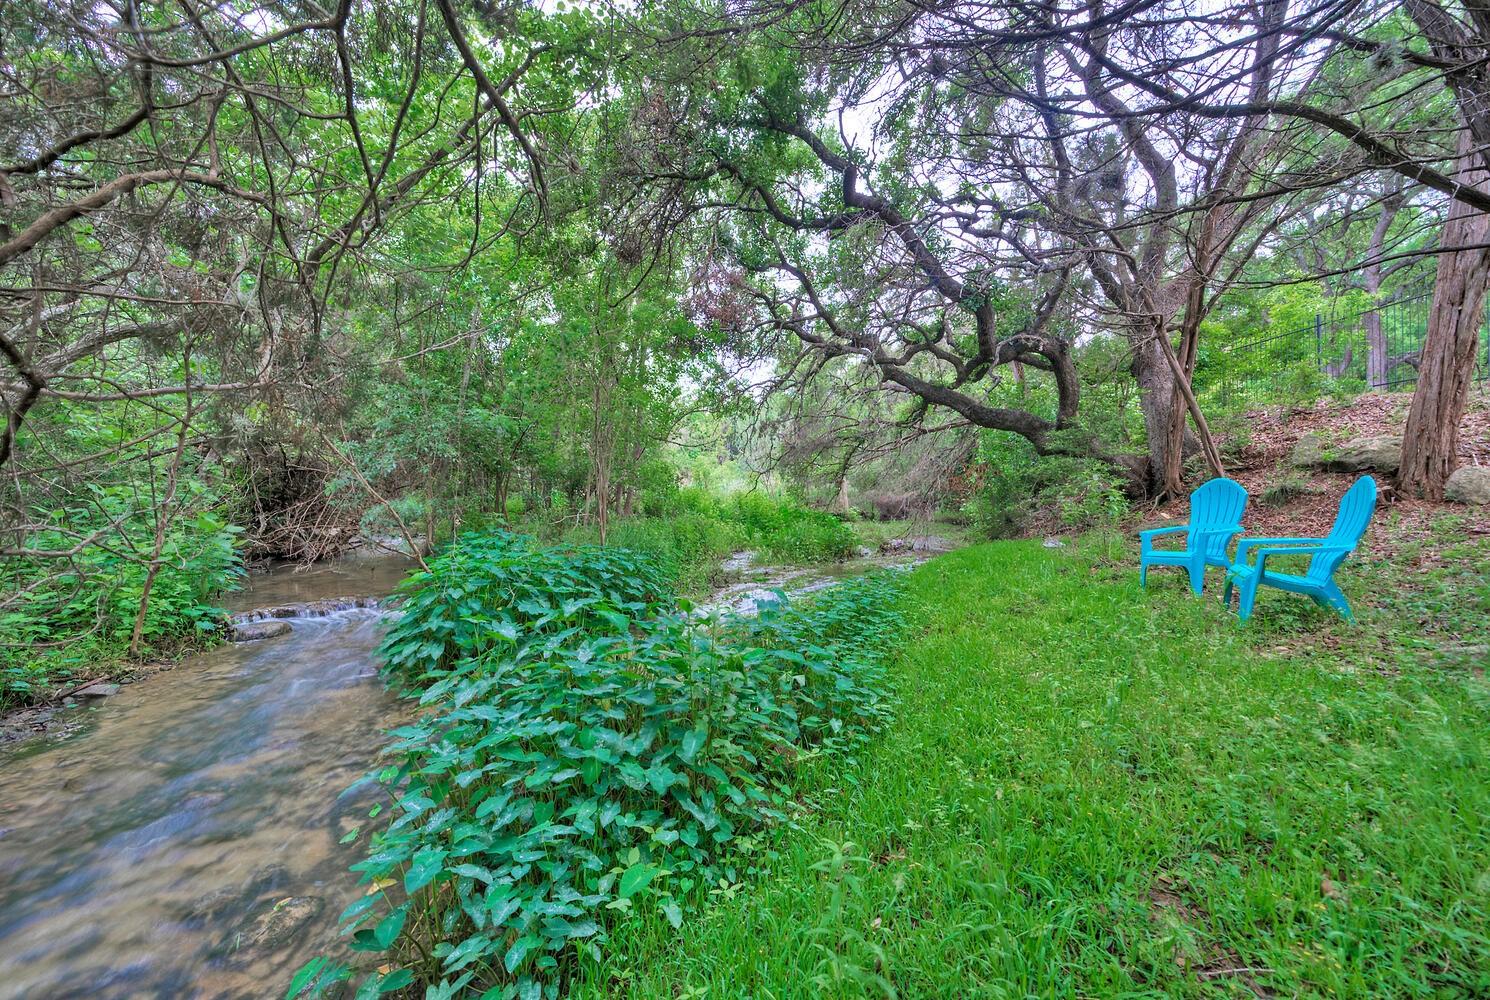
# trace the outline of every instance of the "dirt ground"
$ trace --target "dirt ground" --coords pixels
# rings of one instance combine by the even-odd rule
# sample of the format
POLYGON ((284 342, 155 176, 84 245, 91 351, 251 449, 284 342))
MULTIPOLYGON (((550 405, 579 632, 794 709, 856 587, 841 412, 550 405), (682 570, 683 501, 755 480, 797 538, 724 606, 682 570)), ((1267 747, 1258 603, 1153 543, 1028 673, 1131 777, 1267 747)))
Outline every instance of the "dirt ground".
MULTIPOLYGON (((1270 536, 1321 536, 1330 531, 1340 497, 1360 474, 1344 474, 1296 468, 1288 461, 1295 444, 1303 435, 1316 431, 1337 442, 1363 437, 1402 433, 1410 398, 1408 394, 1367 394, 1345 402, 1325 400, 1303 408, 1275 407, 1249 412, 1229 443, 1227 474, 1245 486, 1253 498, 1246 516, 1248 534, 1270 536)), ((1383 490, 1367 543, 1379 554, 1426 533, 1431 522, 1446 514, 1464 519, 1464 530, 1473 535, 1490 535, 1490 507, 1425 501, 1397 496, 1390 474, 1374 473, 1383 490)), ((1461 427, 1461 464, 1490 465, 1490 388, 1478 387, 1461 427)), ((1150 519, 1184 519, 1188 508, 1184 499, 1154 509, 1150 519)))

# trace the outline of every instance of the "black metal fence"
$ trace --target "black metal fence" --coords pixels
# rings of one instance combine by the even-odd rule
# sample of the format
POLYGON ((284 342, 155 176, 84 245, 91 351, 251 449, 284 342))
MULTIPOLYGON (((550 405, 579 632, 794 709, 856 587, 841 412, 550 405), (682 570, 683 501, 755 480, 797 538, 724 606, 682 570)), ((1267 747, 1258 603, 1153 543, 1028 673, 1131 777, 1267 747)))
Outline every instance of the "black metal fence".
MULTIPOLYGON (((1203 358, 1197 370, 1197 388, 1208 390, 1222 407, 1304 398, 1321 390, 1407 389, 1415 384, 1432 298, 1432 282, 1426 281, 1406 286, 1376 307, 1336 316, 1316 315, 1312 324, 1280 332, 1272 332, 1232 344, 1203 358)), ((1490 330, 1482 329, 1474 376, 1481 381, 1490 379, 1490 330)))

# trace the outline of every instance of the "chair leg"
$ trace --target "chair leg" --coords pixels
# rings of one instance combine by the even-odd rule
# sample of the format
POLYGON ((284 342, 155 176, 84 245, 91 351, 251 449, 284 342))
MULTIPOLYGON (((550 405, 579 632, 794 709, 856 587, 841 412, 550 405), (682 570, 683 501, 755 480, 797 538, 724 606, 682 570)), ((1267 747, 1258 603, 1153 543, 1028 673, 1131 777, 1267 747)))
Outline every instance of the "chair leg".
POLYGON ((1141 559, 1140 564, 1140 587, 1146 589, 1146 575, 1148 566, 1147 562, 1141 559))
POLYGON ((1251 616, 1256 597, 1257 583, 1255 578, 1243 582, 1240 589, 1238 612, 1239 622, 1246 622, 1251 616))
POLYGON ((1355 623, 1353 612, 1347 599, 1337 586, 1330 584, 1324 593, 1324 603, 1333 608, 1345 618, 1347 622, 1355 623))
POLYGON ((1234 580, 1228 573, 1224 586, 1222 599, 1223 607, 1230 609, 1231 598, 1234 587, 1234 580))
POLYGON ((1201 596, 1203 591, 1205 567, 1204 561, 1192 561, 1188 567, 1188 572, 1191 589, 1195 596, 1201 596))

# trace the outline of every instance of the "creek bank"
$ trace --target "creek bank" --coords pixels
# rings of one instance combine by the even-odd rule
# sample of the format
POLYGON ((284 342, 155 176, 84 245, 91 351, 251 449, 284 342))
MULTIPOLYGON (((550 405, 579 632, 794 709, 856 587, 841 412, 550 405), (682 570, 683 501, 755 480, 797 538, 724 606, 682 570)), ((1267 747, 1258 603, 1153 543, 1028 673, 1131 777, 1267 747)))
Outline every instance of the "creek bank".
POLYGON ((888 553, 910 552, 915 553, 940 554, 952 551, 955 547, 950 540, 940 535, 929 535, 923 534, 889 539, 882 544, 881 551, 888 553))
POLYGON ((123 662, 105 665, 97 673, 73 679, 70 686, 58 688, 37 701, 0 712, 0 749, 40 737, 67 739, 87 721, 91 709, 120 694, 126 687, 144 678, 174 668, 180 660, 163 659, 138 663, 123 662))
MULTIPOLYGON (((228 613, 219 637, 233 644, 254 642, 287 636, 293 630, 287 619, 316 619, 355 609, 377 609, 418 561, 404 554, 377 555, 365 550, 356 556, 307 566, 288 563, 270 564, 250 574, 241 590, 222 595, 221 601, 228 613), (346 596, 324 597, 327 592, 346 596)), ((205 644, 182 649, 178 654, 138 662, 122 661, 96 663, 28 703, 0 711, 0 748, 40 738, 67 739, 86 724, 92 711, 129 686, 220 648, 221 644, 205 644)))

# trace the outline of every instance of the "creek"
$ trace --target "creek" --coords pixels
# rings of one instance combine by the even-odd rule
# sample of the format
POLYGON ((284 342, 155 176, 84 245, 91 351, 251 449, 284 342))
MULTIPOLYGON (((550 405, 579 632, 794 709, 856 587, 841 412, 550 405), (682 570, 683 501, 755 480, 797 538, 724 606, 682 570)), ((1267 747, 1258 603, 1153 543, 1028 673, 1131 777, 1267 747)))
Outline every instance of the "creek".
MULTIPOLYGON (((281 996, 293 972, 315 954, 340 955, 337 917, 360 891, 348 866, 361 859, 365 845, 341 842, 377 799, 378 787, 363 778, 374 765, 383 732, 405 719, 411 709, 386 692, 378 677, 375 655, 383 613, 372 607, 333 608, 345 598, 387 595, 409 567, 406 560, 388 558, 299 571, 288 567, 253 576, 229 602, 230 610, 265 609, 292 626, 288 636, 216 647, 72 710, 54 733, 0 751, 0 998, 256 998, 281 996), (313 605, 316 616, 293 614, 301 605, 313 605)), ((800 595, 878 566, 919 562, 930 553, 910 551, 803 571, 754 566, 750 553, 739 553, 724 565, 729 583, 705 606, 748 614, 777 588, 800 595)))

